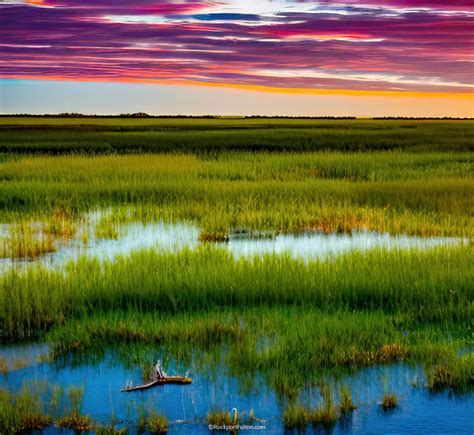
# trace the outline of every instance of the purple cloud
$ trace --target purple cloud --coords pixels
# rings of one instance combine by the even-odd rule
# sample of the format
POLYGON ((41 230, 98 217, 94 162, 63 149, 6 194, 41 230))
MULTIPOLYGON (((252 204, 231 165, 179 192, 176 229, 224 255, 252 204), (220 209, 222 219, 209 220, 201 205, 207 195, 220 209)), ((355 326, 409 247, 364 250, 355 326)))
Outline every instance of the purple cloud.
POLYGON ((473 87, 474 35, 472 3, 467 1, 368 0, 361 2, 349 0, 319 2, 275 0, 250 3, 241 0, 211 1, 94 0, 86 2, 71 0, 35 0, 0 4, 2 23, 0 29, 0 77, 5 78, 66 78, 76 80, 161 80, 250 85, 292 88, 414 91, 431 92, 471 92, 473 87))

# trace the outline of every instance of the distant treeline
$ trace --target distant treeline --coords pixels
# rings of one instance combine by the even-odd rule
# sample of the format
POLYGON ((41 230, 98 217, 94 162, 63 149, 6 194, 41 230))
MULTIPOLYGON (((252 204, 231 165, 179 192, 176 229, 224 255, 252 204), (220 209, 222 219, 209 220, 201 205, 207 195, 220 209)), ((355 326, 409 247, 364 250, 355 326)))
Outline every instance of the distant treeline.
POLYGON ((235 116, 211 115, 152 115, 142 112, 136 113, 127 113, 116 115, 102 115, 92 114, 92 115, 77 113, 42 114, 0 114, 0 117, 26 117, 49 118, 129 118, 142 118, 173 119, 177 118, 190 119, 343 119, 341 120, 358 119, 354 116, 342 116, 338 117, 334 116, 267 116, 263 115, 235 116))
MULTIPOLYGON (((359 118, 352 116, 277 116, 255 115, 230 116, 216 115, 152 115, 142 112, 135 113, 125 113, 117 115, 107 115, 72 113, 44 114, 0 114, 0 118, 17 117, 52 118, 115 118, 119 119, 136 118, 167 119, 289 119, 340 120, 354 120, 359 118)), ((383 120, 474 120, 474 118, 467 117, 388 117, 380 117, 364 118, 362 119, 383 120)))

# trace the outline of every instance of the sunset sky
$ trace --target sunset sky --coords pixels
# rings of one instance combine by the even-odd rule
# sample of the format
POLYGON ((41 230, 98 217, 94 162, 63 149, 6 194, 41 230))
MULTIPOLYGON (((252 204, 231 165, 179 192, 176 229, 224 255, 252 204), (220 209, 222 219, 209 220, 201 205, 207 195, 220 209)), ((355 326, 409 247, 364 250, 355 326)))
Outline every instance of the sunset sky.
POLYGON ((461 0, 367 0, 363 1, 347 0, 317 1, 283 0, 160 1, 156 0, 0 0, 0 113, 55 113, 59 112, 114 113, 141 111, 156 114, 240 114, 321 115, 474 116, 474 25, 474 2, 461 0))

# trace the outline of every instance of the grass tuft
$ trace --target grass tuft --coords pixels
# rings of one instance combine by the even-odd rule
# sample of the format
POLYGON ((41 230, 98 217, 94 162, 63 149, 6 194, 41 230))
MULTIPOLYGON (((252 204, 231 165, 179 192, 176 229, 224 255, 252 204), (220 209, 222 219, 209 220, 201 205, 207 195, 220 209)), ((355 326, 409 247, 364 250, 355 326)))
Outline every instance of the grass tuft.
POLYGON ((284 427, 288 429, 298 428, 302 428, 304 427, 313 421, 313 417, 312 412, 308 408, 303 405, 293 404, 286 408, 284 412, 283 417, 284 427))
POLYGON ((461 392, 466 391, 471 391, 474 387, 474 355, 469 354, 462 357, 456 358, 448 362, 443 363, 429 369, 427 374, 428 388, 432 391, 440 391, 446 389, 450 389, 461 392))
POLYGON ((343 387, 341 390, 340 396, 339 411, 342 416, 346 416, 348 415, 357 408, 352 399, 351 393, 347 387, 343 387))
POLYGON ((398 405, 398 399, 396 395, 394 394, 385 394, 382 401, 381 406, 384 411, 388 411, 393 409, 397 407, 398 405))
POLYGON ((167 419, 165 416, 159 415, 158 415, 154 412, 153 412, 149 419, 149 429, 152 434, 163 434, 167 433, 169 428, 169 424, 167 419))

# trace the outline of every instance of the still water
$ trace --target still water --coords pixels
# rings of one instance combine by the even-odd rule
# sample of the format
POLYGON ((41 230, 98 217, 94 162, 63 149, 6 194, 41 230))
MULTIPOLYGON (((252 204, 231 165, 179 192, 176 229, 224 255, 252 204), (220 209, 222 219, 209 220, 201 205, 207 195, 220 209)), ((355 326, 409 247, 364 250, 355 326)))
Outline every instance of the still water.
MULTIPOLYGON (((166 385, 135 393, 122 393, 118 391, 131 379, 136 384, 141 383, 141 371, 139 367, 127 368, 109 353, 98 363, 84 363, 64 365, 38 362, 38 355, 47 352, 47 346, 43 344, 2 346, 0 354, 12 365, 12 358, 22 357, 25 361, 22 367, 0 376, 0 387, 16 391, 26 384, 39 381, 68 388, 72 385, 86 387, 81 411, 103 425, 109 424, 113 414, 118 427, 130 427, 132 434, 137 420, 137 410, 140 406, 166 415, 170 423, 170 433, 209 433, 205 415, 212 409, 231 411, 235 407, 244 418, 253 409, 254 414, 267 429, 262 433, 283 433, 282 413, 283 407, 272 389, 263 382, 255 382, 256 387, 245 391, 240 388, 238 379, 228 374, 223 366, 212 374, 197 367, 188 367, 193 381, 190 385, 166 385)), ((421 367, 397 364, 367 368, 333 382, 334 386, 345 385, 350 388, 354 400, 358 407, 348 419, 339 421, 331 432, 337 434, 424 433, 429 434, 470 433, 474 432, 474 421, 472 414, 473 393, 458 396, 447 392, 432 394, 424 386, 423 371, 421 367), (385 392, 396 393, 401 405, 391 412, 382 412, 380 402, 385 392)), ((308 389, 300 399, 316 404, 320 395, 317 389, 308 389)), ((171 363, 166 368, 169 374, 182 370, 171 363)), ((56 429, 50 428, 44 433, 56 433, 56 429)))
MULTIPOLYGON (((285 254, 306 260, 325 259, 353 251, 367 251, 373 249, 407 249, 420 250, 443 246, 452 246, 468 243, 467 239, 443 237, 423 237, 371 232, 355 232, 348 234, 333 233, 327 234, 315 231, 292 234, 257 234, 241 230, 230 234, 228 241, 215 244, 217 246, 232 253, 236 258, 259 256, 267 254, 285 254)), ((134 222, 117 226, 115 239, 100 238, 96 235, 94 220, 90 220, 87 227, 88 235, 86 242, 79 237, 59 243, 55 252, 43 255, 32 261, 6 259, 0 260, 0 270, 8 270, 13 264, 20 267, 26 267, 36 264, 57 268, 82 256, 104 260, 112 260, 116 257, 127 255, 134 251, 146 249, 154 249, 158 251, 176 252, 185 248, 196 249, 199 245, 199 228, 193 225, 184 223, 170 223, 162 221, 151 223, 134 222)))

